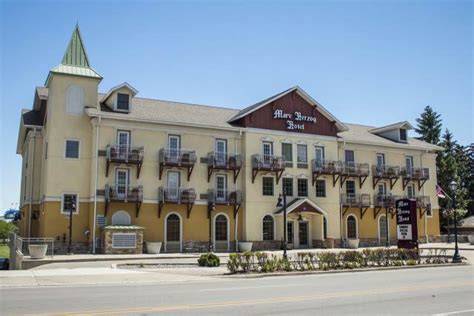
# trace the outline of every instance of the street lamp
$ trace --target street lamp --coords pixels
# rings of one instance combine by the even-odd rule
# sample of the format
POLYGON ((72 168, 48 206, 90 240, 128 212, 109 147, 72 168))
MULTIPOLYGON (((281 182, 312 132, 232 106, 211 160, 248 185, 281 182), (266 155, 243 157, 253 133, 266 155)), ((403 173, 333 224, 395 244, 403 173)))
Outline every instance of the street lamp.
POLYGON ((283 217, 284 215, 283 224, 283 233, 284 237, 283 252, 283 258, 287 260, 287 217, 286 198, 286 194, 283 190, 283 194, 279 194, 278 201, 276 206, 279 207, 283 206, 283 213, 284 211, 283 217), (283 205, 282 204, 283 201, 283 205))
POLYGON ((457 222, 456 201, 456 193, 457 185, 456 181, 453 180, 449 185, 452 193, 452 204, 454 215, 454 224, 455 244, 455 250, 454 255, 452 261, 454 263, 461 263, 462 261, 461 257, 460 256, 458 247, 457 222))
POLYGON ((208 209, 209 227, 209 238, 208 247, 208 251, 211 252, 213 251, 212 238, 212 211, 216 210, 215 209, 215 205, 214 202, 209 202, 208 205, 208 209))

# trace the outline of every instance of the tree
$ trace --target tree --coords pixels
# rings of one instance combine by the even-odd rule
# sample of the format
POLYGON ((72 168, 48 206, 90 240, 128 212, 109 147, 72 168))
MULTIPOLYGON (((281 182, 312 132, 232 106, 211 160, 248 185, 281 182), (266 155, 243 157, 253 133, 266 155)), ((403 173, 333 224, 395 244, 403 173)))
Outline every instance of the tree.
POLYGON ((4 244, 6 243, 6 239, 10 237, 9 236, 10 233, 15 231, 16 230, 16 226, 13 223, 0 220, 0 239, 2 239, 4 244))
POLYGON ((440 140, 441 130, 442 123, 440 117, 441 115, 436 112, 429 105, 424 108, 424 111, 419 118, 416 119, 417 124, 417 128, 415 128, 416 133, 420 134, 419 140, 422 140, 432 144, 438 144, 440 140))

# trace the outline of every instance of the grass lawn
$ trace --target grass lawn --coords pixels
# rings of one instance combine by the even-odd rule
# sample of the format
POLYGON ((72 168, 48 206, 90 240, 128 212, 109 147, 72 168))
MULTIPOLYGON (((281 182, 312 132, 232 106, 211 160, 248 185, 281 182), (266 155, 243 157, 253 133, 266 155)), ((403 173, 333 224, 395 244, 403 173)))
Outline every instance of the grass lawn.
POLYGON ((9 254, 9 249, 8 245, 4 244, 6 245, 0 244, 0 257, 5 257, 9 258, 10 252, 9 254))

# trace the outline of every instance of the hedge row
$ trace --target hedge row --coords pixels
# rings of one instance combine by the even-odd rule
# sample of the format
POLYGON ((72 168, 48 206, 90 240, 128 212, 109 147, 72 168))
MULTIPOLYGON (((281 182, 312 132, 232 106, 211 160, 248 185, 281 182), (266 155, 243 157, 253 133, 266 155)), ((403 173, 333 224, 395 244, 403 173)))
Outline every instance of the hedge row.
MULTIPOLYGON (((421 263, 420 256, 418 250, 378 248, 376 249, 365 249, 361 251, 321 252, 302 252, 291 256, 286 259, 276 255, 263 252, 246 252, 241 254, 237 253, 229 255, 227 266, 230 273, 266 272, 287 271, 326 270, 345 269, 351 269, 363 267, 416 265, 421 263)), ((427 263, 443 263, 442 259, 437 260, 432 258, 424 261, 427 263)))

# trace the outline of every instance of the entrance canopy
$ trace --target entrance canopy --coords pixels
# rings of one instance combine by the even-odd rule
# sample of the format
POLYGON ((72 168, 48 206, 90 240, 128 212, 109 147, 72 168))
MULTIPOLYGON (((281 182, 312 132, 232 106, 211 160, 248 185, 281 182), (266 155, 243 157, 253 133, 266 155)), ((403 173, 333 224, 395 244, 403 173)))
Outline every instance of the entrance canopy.
MULTIPOLYGON (((287 214, 291 213, 292 212, 304 212, 320 214, 321 215, 326 216, 327 214, 324 210, 315 203, 309 199, 307 198, 297 198, 286 204, 288 205, 287 206, 287 214)), ((278 215, 283 215, 283 207, 281 207, 274 213, 278 215)))

